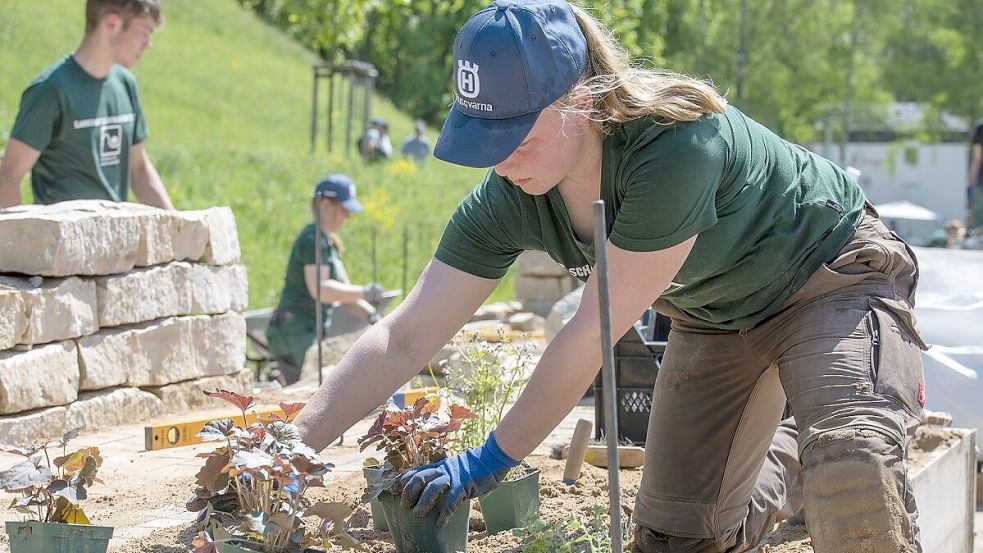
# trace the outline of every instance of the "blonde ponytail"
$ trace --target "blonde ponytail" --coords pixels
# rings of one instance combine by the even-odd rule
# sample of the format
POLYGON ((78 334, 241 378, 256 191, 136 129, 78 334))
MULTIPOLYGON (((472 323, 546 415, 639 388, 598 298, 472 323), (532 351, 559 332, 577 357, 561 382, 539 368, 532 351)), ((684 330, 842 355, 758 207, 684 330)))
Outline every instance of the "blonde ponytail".
POLYGON ((582 80, 567 96, 559 100, 556 107, 562 112, 583 112, 583 108, 577 108, 576 96, 587 90, 593 99, 589 117, 606 129, 609 123, 621 123, 644 117, 651 117, 663 124, 696 120, 708 113, 722 113, 728 103, 708 82, 664 70, 634 66, 630 63, 627 52, 618 42, 611 31, 580 7, 571 5, 579 25, 586 38, 589 58, 588 67, 582 80))

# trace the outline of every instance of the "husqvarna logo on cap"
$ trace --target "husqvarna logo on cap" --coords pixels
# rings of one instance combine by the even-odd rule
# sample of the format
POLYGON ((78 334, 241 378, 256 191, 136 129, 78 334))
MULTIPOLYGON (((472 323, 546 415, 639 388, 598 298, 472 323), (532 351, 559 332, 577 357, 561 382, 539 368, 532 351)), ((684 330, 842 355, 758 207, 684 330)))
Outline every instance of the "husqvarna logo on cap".
POLYGON ((457 85, 459 94, 467 98, 473 98, 477 97, 480 91, 480 82, 478 72, 479 66, 466 60, 458 60, 457 85))

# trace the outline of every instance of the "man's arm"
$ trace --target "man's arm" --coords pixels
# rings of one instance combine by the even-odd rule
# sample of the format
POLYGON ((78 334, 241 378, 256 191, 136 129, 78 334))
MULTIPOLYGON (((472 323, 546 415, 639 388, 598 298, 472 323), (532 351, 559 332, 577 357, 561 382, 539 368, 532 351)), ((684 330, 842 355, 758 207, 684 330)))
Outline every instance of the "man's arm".
POLYGON ((173 210, 174 208, 167 192, 156 169, 150 160, 142 143, 131 146, 130 153, 131 186, 135 196, 142 203, 164 209, 173 210))
POLYGON ((10 138, 3 158, 0 162, 0 209, 21 204, 20 183, 24 176, 35 164, 41 152, 14 138, 10 138))
POLYGON ((429 264, 406 299, 390 314, 365 332, 301 411, 296 420, 296 424, 305 443, 319 451, 332 442, 361 418, 386 401, 396 389, 418 373, 441 347, 458 331, 498 284, 498 280, 477 277, 451 267, 435 259, 429 264))

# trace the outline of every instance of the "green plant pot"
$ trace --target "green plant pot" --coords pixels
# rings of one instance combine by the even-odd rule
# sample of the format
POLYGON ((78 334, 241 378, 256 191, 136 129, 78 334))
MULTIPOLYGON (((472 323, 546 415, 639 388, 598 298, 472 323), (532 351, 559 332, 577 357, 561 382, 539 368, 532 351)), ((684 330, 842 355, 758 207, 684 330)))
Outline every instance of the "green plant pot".
MULTIPOLYGON (((371 513, 373 528, 377 531, 387 532, 390 530, 383 510, 377 499, 372 499, 369 504, 371 513)), ((381 472, 382 468, 363 467, 363 474, 368 481, 370 472, 381 472)))
POLYGON ((494 490, 478 498, 487 529, 489 534, 520 527, 524 527, 528 521, 539 517, 539 483, 540 469, 535 469, 516 480, 503 482, 494 490))
POLYGON ((437 505, 422 519, 416 517, 411 510, 403 509, 399 503, 399 498, 388 492, 384 492, 377 498, 384 512, 397 553, 451 553, 464 552, 466 549, 470 508, 470 500, 466 499, 459 506, 446 525, 442 528, 437 528, 436 521, 441 505, 437 505))
POLYGON ((6 530, 9 537, 11 553, 106 553, 114 529, 110 527, 56 523, 7 521, 6 530))
MULTIPOLYGON (((264 553, 264 545, 258 542, 242 539, 231 539, 229 540, 219 540, 215 542, 217 548, 220 553, 264 553)), ((315 549, 305 548, 302 553, 324 553, 323 551, 315 549)))

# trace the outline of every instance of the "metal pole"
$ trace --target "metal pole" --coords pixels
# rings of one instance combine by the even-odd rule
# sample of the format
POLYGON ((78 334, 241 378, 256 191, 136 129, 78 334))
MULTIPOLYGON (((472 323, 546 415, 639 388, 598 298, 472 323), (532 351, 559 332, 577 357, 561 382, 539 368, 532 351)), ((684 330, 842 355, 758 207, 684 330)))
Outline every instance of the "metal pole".
POLYGON ((598 200, 593 203, 594 227, 594 243, 596 254, 596 273, 598 280, 598 289, 602 351, 602 373, 605 431, 607 438, 607 452, 609 479, 609 496, 611 521, 610 534, 613 553, 623 553, 621 518, 618 449, 617 398, 611 324, 611 320, 606 251, 606 214, 603 200, 598 200))
POLYGON ((320 209, 322 197, 320 193, 315 193, 315 257, 316 277, 317 283, 316 287, 317 295, 315 299, 316 305, 316 312, 315 316, 316 322, 317 358, 317 370, 318 382, 319 388, 322 383, 322 348, 323 332, 321 286, 322 282, 321 271, 321 214, 320 209))
POLYGON ((333 124, 334 88, 335 81, 333 68, 331 69, 327 75, 328 83, 327 118, 327 138, 328 152, 331 153, 333 148, 333 124))
POLYGON ((345 152, 346 158, 350 156, 352 143, 352 124, 354 104, 355 84, 355 76, 349 76, 348 81, 348 104, 346 122, 346 141, 345 152))
POLYGON ((313 84, 312 105, 311 127, 310 142, 310 151, 312 154, 315 150, 317 126, 318 108, 317 109, 318 97, 318 90, 319 82, 318 70, 315 65, 312 69, 313 84))

